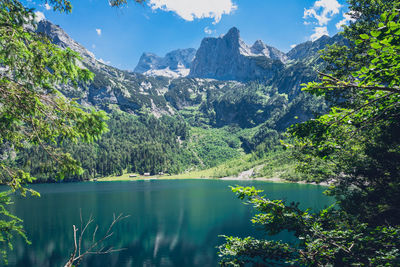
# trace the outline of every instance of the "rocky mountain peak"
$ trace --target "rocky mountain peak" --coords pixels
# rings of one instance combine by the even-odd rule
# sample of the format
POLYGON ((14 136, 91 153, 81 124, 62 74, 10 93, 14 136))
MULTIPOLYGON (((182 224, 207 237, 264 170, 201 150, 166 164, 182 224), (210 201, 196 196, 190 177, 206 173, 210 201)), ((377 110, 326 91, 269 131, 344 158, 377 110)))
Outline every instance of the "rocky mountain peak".
POLYGON ((345 40, 341 35, 337 34, 332 37, 330 37, 326 35, 321 36, 320 38, 314 41, 308 41, 297 45, 286 54, 290 59, 295 60, 300 60, 309 59, 318 55, 318 51, 319 51, 325 48, 328 44, 330 45, 336 43, 341 44, 341 45, 345 44, 345 40))
POLYGON ((256 56, 266 56, 264 57, 270 58, 274 60, 279 60, 284 63, 286 63, 287 59, 287 57, 284 53, 277 49, 273 47, 267 45, 261 40, 257 40, 250 48, 251 53, 256 56))
POLYGON ((172 51, 166 54, 165 57, 160 57, 155 54, 151 53, 143 53, 137 65, 134 70, 135 72, 142 73, 146 75, 155 76, 178 77, 187 76, 189 72, 190 65, 194 58, 196 50, 192 48, 186 49, 180 49, 172 51))
POLYGON ((240 39, 240 31, 235 27, 233 27, 224 35, 223 36, 224 39, 229 40, 236 41, 240 39))
POLYGON ((77 52, 84 58, 90 62, 95 64, 95 58, 94 54, 89 51, 84 47, 74 40, 60 27, 56 25, 45 19, 38 22, 36 32, 44 34, 49 38, 51 42, 63 48, 67 48, 68 47, 73 50, 77 52))
POLYGON ((266 46, 262 41, 257 41, 253 47, 249 47, 240 37, 240 31, 234 26, 224 35, 218 38, 204 38, 197 52, 194 60, 191 66, 190 73, 190 77, 207 78, 211 78, 223 80, 236 80, 243 81, 255 79, 263 79, 269 77, 273 68, 271 60, 281 60, 280 64, 278 68, 282 65, 286 58, 285 54, 274 48, 266 46))
POLYGON ((256 52, 260 52, 266 48, 267 48, 267 46, 262 40, 259 40, 255 41, 255 42, 252 47, 251 46, 252 51, 256 52))

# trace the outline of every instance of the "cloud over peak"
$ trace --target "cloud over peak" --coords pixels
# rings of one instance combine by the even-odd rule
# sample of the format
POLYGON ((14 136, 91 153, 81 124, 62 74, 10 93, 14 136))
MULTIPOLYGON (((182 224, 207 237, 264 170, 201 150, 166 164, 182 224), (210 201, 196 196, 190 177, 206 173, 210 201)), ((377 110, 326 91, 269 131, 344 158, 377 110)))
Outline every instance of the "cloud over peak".
POLYGON ((314 28, 314 32, 310 37, 311 41, 314 41, 325 35, 328 35, 329 36, 328 30, 326 26, 324 27, 316 27, 314 28))
MULTIPOLYGON (((314 25, 313 33, 310 37, 311 40, 314 41, 318 39, 324 35, 329 35, 328 28, 327 26, 332 19, 337 15, 340 14, 340 10, 343 6, 336 0, 316 0, 311 8, 307 9, 304 9, 304 15, 303 17, 305 20, 304 24, 307 25, 313 24, 314 25)), ((344 21, 341 23, 345 23, 348 21, 344 21)), ((338 27, 338 25, 335 26, 338 27)))
POLYGON ((154 10, 158 9, 166 11, 170 11, 174 12, 178 15, 185 20, 189 21, 193 21, 195 19, 210 18, 214 19, 214 23, 218 23, 221 19, 222 15, 227 14, 231 14, 238 7, 230 0, 167 0, 149 0, 148 5, 154 10))
POLYGON ((304 19, 311 18, 317 19, 318 25, 322 26, 327 25, 330 20, 336 15, 340 13, 340 8, 343 6, 336 0, 319 0, 314 3, 314 6, 309 9, 305 9, 304 12, 304 19))

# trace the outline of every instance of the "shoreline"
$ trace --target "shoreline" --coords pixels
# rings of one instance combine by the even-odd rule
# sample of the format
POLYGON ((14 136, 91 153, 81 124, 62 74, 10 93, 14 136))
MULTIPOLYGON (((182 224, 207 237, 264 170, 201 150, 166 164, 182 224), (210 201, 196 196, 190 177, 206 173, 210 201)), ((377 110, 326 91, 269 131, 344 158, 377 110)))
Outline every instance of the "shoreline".
POLYGON ((180 175, 175 175, 167 176, 169 175, 157 176, 158 175, 151 176, 143 176, 131 177, 124 175, 120 176, 104 177, 95 179, 91 179, 87 182, 113 182, 130 181, 134 182, 135 181, 158 180, 185 180, 183 179, 192 180, 190 179, 197 180, 215 180, 236 181, 259 181, 275 183, 287 183, 308 184, 326 186, 330 186, 330 183, 324 182, 318 183, 314 182, 298 181, 293 181, 285 180, 281 178, 277 177, 268 178, 264 177, 250 178, 251 177, 232 176, 218 178, 212 177, 205 177, 207 176, 199 177, 194 177, 191 175, 178 174, 180 175))

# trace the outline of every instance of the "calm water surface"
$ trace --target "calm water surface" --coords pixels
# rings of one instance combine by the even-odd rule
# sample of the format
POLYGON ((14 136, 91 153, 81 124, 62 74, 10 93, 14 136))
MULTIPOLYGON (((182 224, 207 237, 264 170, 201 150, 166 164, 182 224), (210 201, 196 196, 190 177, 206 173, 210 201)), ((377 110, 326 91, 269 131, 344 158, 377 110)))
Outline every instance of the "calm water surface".
MULTIPOLYGON (((262 238, 262 232, 258 231, 250 222, 252 211, 250 207, 242 204, 229 189, 228 185, 252 185, 265 190, 265 194, 272 199, 283 199, 301 202, 301 207, 317 210, 331 204, 332 200, 321 193, 326 189, 321 186, 298 184, 285 184, 249 181, 191 180, 153 180, 149 181, 48 184, 36 185, 32 187, 41 193, 41 198, 16 198, 13 207, 15 213, 24 220, 24 226, 33 245, 26 245, 22 240, 18 240, 9 258, 9 266, 63 266, 72 250, 73 244, 72 224, 80 226, 79 212, 80 208, 85 219, 92 213, 102 233, 112 220, 113 213, 129 214, 131 216, 116 225, 111 243, 116 247, 125 248, 123 251, 108 255, 97 255, 86 258, 80 266, 217 266, 218 259, 216 246, 223 243, 223 239, 217 236, 222 234, 241 236, 255 235, 262 238)), ((292 240, 287 232, 273 238, 277 239, 292 240)), ((88 242, 92 236, 87 236, 88 242)))

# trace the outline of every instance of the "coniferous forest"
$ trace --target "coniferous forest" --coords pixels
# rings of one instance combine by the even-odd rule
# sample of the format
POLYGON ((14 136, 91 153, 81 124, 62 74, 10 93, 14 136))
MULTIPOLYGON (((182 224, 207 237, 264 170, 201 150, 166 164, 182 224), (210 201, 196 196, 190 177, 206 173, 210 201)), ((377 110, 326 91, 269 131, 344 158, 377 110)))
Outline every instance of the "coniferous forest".
MULTIPOLYGON (((159 266, 206 266, 217 264, 224 266, 400 266, 400 3, 396 0, 349 0, 340 4, 337 0, 317 0, 311 9, 304 8, 304 19, 312 17, 318 20, 320 31, 340 8, 347 8, 343 21, 337 23, 338 33, 331 37, 322 35, 297 45, 285 53, 258 40, 251 46, 244 42, 236 26, 218 38, 207 26, 204 32, 212 36, 202 39, 199 49, 176 49, 163 57, 143 52, 134 71, 121 70, 100 59, 72 38, 59 26, 44 18, 26 1, 0 0, 0 250, 5 265, 9 262, 17 266, 43 265, 95 266, 99 264, 141 266, 147 262, 159 266), (53 213, 66 207, 65 219, 57 216, 43 223, 59 223, 48 226, 51 231, 59 227, 50 244, 27 230, 43 218, 52 218, 50 203, 34 202, 43 190, 43 201, 56 195, 63 199, 78 199, 79 217, 69 212, 68 200, 58 205, 53 213), (98 226, 92 229, 92 211, 103 218, 97 208, 106 195, 111 203, 104 208, 138 212, 134 219, 114 214, 104 237, 96 239, 98 226), (24 246, 31 243, 48 249, 35 257, 25 251, 24 246), (75 217, 80 219, 80 228, 74 221, 72 234, 66 235, 63 229, 75 217), (249 220, 259 231, 258 235, 246 236, 249 220), (26 210, 38 208, 35 203, 42 203, 41 214, 31 217, 26 210), (247 207, 238 206, 230 197, 236 195, 247 207), (91 211, 85 227, 82 210, 91 211), (131 229, 143 229, 137 239, 128 239, 138 234, 131 229), (119 177, 130 178, 118 188, 119 177), (72 247, 72 253, 63 246, 66 239, 72 247), (109 258, 97 261, 98 254, 106 254, 109 258), (187 229, 205 231, 198 236, 187 229), (325 194, 312 195, 316 188, 325 194), (293 198, 305 191, 306 197, 293 198), (84 236, 91 230, 91 241, 84 236)), ((119 10, 148 6, 152 12, 176 12, 166 3, 160 7, 152 1, 109 1, 108 5, 119 10)), ((49 0, 39 7, 60 16, 70 16, 74 9, 71 1, 49 0)), ((204 19, 205 15, 189 19, 177 12, 186 21, 204 19)), ((97 37, 102 37, 102 30, 96 28, 97 37)), ((213 16, 215 26, 221 18, 213 16)))

